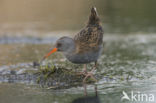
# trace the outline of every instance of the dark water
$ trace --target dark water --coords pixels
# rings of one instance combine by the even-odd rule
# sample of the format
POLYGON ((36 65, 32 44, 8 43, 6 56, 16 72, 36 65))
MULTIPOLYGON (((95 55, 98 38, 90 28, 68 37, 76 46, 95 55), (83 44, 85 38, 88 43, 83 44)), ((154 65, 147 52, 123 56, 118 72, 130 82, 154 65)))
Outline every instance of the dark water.
MULTIPOLYGON (((10 79, 2 78, 2 75, 8 75, 12 70, 17 72, 19 74, 27 71, 34 70, 31 63, 34 61, 38 61, 50 50, 57 39, 62 36, 72 36, 78 32, 83 26, 89 15, 89 9, 92 5, 96 6, 105 31, 104 41, 105 45, 102 55, 99 60, 99 66, 96 73, 102 77, 97 83, 98 92, 98 96, 101 102, 102 103, 156 103, 156 25, 155 0, 76 0, 68 0, 64 1, 60 0, 27 0, 29 1, 17 0, 12 1, 6 0, 1 0, 0 3, 0 83, 0 103, 70 103, 75 99, 84 97, 84 87, 74 87, 67 89, 53 90, 49 90, 33 83, 32 81, 16 81, 16 83, 8 83, 10 79), (121 101, 123 94, 123 90, 129 96, 130 100, 121 101), (136 100, 133 101, 131 97, 132 91, 136 96, 136 100), (144 94, 142 102, 138 97, 144 94), (150 96, 152 95, 155 97, 153 102, 150 96)), ((65 58, 59 53, 54 54, 46 61, 61 65, 68 68, 74 68, 78 65, 74 65, 63 59, 65 58), (60 61, 66 61, 61 63, 60 61)), ((89 96, 95 96, 94 85, 88 85, 87 88, 89 96)))

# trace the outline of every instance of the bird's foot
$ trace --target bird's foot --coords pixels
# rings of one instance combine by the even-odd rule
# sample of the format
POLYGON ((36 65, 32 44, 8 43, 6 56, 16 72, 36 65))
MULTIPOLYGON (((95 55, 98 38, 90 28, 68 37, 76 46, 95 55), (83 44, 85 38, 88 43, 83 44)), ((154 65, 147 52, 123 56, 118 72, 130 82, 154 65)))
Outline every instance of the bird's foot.
POLYGON ((87 72, 83 72, 85 71, 76 73, 78 75, 82 75, 86 76, 87 72))
POLYGON ((86 70, 81 71, 83 72, 78 72, 77 75, 82 75, 86 76, 88 74, 86 70))
POLYGON ((96 83, 97 81, 98 80, 94 77, 92 72, 87 72, 89 73, 85 74, 85 78, 83 80, 84 84, 89 77, 95 81, 96 83))

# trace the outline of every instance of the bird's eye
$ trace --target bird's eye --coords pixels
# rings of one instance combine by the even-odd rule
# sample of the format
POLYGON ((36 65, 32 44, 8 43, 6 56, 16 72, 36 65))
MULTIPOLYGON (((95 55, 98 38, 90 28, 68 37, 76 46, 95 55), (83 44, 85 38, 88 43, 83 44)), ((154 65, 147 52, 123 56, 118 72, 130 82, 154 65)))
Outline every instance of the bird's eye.
POLYGON ((63 44, 59 43, 58 42, 57 47, 59 47, 63 44))

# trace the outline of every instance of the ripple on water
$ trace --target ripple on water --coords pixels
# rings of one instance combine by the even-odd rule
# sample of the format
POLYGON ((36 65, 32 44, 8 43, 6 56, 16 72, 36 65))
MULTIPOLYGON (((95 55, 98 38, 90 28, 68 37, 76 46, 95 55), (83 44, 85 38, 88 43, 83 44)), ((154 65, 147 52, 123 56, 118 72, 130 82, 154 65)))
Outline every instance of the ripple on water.
MULTIPOLYGON (((151 85, 151 86, 156 84, 150 84, 156 82, 156 68, 155 70, 156 64, 156 49, 155 45, 156 45, 155 39, 156 41, 156 36, 153 35, 149 36, 143 35, 139 35, 121 36, 119 35, 115 37, 107 35, 106 35, 104 39, 105 43, 104 49, 104 53, 103 54, 99 60, 99 66, 97 70, 97 75, 100 79, 98 83, 97 83, 99 90, 102 94, 105 94, 116 91, 121 91, 123 87, 124 88, 132 87, 136 88, 141 85, 145 87, 145 88, 149 88, 148 87, 145 82, 149 81, 148 82, 147 84, 151 85)), ((20 60, 18 64, 12 65, 5 65, 0 67, 0 71, 1 75, 6 75, 10 73, 20 75, 19 78, 25 78, 26 83, 28 83, 26 79, 30 80, 34 77, 23 75, 24 72, 28 70, 38 70, 34 68, 32 68, 32 64, 31 62, 25 63, 20 63, 20 60)), ((44 54, 45 52, 49 50, 45 50, 45 45, 40 45, 43 43, 47 43, 47 44, 51 43, 52 38, 46 39, 42 38, 44 39, 29 39, 36 42, 30 42, 33 44, 33 43, 38 45, 40 49, 36 48, 34 48, 38 51, 33 54, 36 56, 32 57, 36 60, 37 55, 44 54)), ((74 65, 64 60, 63 62, 59 61, 63 58, 60 54, 56 54, 51 57, 52 58, 57 58, 57 60, 52 60, 53 64, 55 64, 63 66, 67 68, 76 68, 81 69, 81 66, 74 65)), ((36 46, 36 45, 27 45, 27 42, 24 43, 28 46, 21 47, 21 51, 20 53, 25 53, 24 51, 29 50, 29 52, 34 52, 34 49, 31 50, 30 47, 32 48, 36 46), (22 50, 23 48, 25 48, 23 52, 22 50)), ((76 91, 72 93, 77 93, 78 90, 84 90, 82 89, 84 88, 81 87, 77 88, 70 89, 66 90, 72 91, 76 91)), ((6 77, 6 81, 5 79, 1 77, 0 81, 4 80, 3 82, 7 82, 12 81, 10 78, 6 77)), ((30 54, 30 53, 25 56, 27 58, 28 58, 30 54)), ((88 87, 88 89, 92 90, 92 87, 88 87)), ((87 66, 91 68, 92 65, 87 66)), ((19 43, 24 41, 20 40, 19 43)), ((21 81, 22 83, 22 79, 20 79, 21 81)), ((12 42, 9 43, 13 43, 13 40, 12 42)), ((14 76, 11 77, 14 78, 14 76)), ((17 40, 18 41, 19 37, 17 40)), ((8 44, 11 45, 13 44, 8 44)), ((24 59, 26 58, 21 58, 24 59)))

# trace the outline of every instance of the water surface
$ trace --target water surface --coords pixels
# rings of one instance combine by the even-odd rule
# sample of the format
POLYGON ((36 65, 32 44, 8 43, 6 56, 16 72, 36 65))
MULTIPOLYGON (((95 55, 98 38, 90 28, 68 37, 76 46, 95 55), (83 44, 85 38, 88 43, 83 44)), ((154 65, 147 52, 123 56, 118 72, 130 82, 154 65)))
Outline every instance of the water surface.
MULTIPOLYGON (((32 61, 38 61, 48 52, 53 48, 53 45, 58 38, 62 36, 73 36, 84 26, 87 21, 91 6, 96 6, 105 32, 104 39, 104 48, 103 53, 99 60, 99 65, 96 73, 100 78, 97 84, 99 97, 102 103, 156 103, 156 19, 155 7, 156 0, 82 0, 68 0, 64 1, 60 0, 26 0, 28 1, 18 0, 11 1, 9 0, 1 0, 0 3, 0 83, 0 103, 71 103, 73 100, 84 96, 84 87, 74 87, 66 89, 52 90, 48 90, 39 86, 33 80, 33 76, 26 77, 23 75, 26 79, 15 80, 11 78, 7 78, 7 75, 14 74, 22 74, 23 72, 38 69, 32 67, 32 61), (121 97, 123 96, 123 90, 130 96, 132 91, 135 93, 146 94, 153 94, 155 97, 155 102, 145 101, 129 101, 127 100, 121 101, 121 97)), ((46 61, 72 69, 77 68, 81 69, 82 66, 73 64, 64 59, 63 55, 57 52, 46 61)), ((94 85, 88 85, 87 87, 89 95, 94 95, 94 85)), ((87 67, 91 68, 92 64, 87 67)))
MULTIPOLYGON (((99 60, 99 66, 97 70, 97 74, 102 77, 97 84, 99 97, 102 103, 108 102, 113 103, 117 101, 121 103, 122 92, 124 91, 130 95, 131 91, 150 94, 156 95, 156 68, 155 70, 156 62, 156 46, 155 48, 156 42, 156 36, 154 35, 149 36, 145 35, 140 35, 128 35, 127 36, 119 35, 113 36, 109 35, 105 35, 104 39, 105 43, 103 54, 99 60)), ((38 85, 37 85, 30 81, 16 81, 15 84, 1 83, 0 86, 1 87, 0 96, 1 97, 0 101, 5 103, 9 102, 16 103, 46 103, 69 103, 73 100, 80 97, 84 96, 84 91, 83 87, 75 87, 67 89, 53 90, 47 90, 46 88, 42 88, 38 85)), ((45 43, 41 42, 36 44, 27 44, 21 42, 22 44, 17 43, 13 44, 3 44, 5 43, 0 44, 0 51, 1 49, 0 56, 1 56, 0 61, 0 69, 1 73, 6 74, 11 70, 19 71, 26 70, 35 69, 31 67, 33 61, 39 61, 45 53, 46 53, 53 47, 49 43, 45 43)), ((64 57, 60 53, 56 53, 49 58, 50 62, 54 62, 52 63, 56 64, 62 60, 66 63, 60 64, 59 65, 66 66, 66 68, 74 68, 72 69, 79 67, 76 65, 72 65, 69 61, 64 61, 64 57)), ((87 87, 89 95, 94 95, 94 85, 88 85, 87 87)), ((124 103, 128 103, 130 102, 125 100, 124 103)), ((147 103, 144 101, 140 103, 147 103)), ((87 67, 90 68, 91 65, 87 67)), ((43 41, 42 39, 39 41, 43 41)), ((7 81, 2 82, 8 82, 7 81)))

